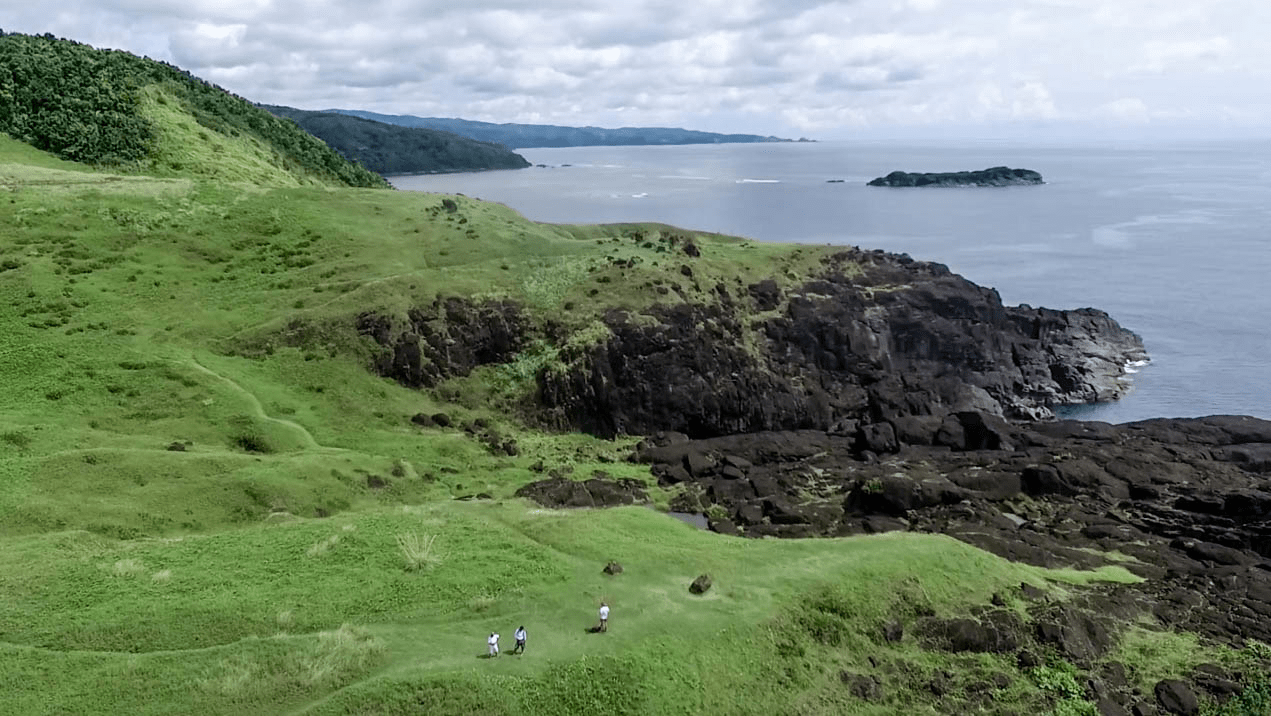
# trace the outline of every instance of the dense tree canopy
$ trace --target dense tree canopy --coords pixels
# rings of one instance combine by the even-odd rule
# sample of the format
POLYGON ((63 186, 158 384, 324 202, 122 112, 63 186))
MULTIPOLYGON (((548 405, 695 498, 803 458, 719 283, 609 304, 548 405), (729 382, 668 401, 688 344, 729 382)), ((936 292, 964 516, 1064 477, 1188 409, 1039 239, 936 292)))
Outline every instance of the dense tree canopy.
POLYGON ((421 128, 408 128, 336 113, 316 112, 277 106, 264 106, 278 116, 290 118, 307 131, 320 138, 345 157, 382 174, 472 171, 495 169, 514 169, 528 167, 530 162, 501 145, 467 138, 445 131, 421 128))
POLYGON ((385 186, 383 178, 348 161, 319 140, 241 98, 169 64, 114 50, 99 50, 83 44, 46 35, 0 34, 0 130, 22 141, 66 159, 91 164, 114 164, 145 159, 156 141, 154 128, 139 111, 139 89, 161 83, 202 126, 233 137, 245 132, 258 137, 276 151, 285 168, 311 172, 328 179, 353 186, 385 186))

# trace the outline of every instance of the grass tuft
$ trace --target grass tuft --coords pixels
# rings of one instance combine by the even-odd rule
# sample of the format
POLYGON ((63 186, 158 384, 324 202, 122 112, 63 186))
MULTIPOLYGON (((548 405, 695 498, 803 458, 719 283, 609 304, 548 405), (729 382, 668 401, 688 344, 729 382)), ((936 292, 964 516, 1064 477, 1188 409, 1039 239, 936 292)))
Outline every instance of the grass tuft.
POLYGON ((416 571, 437 566, 442 560, 439 554, 433 550, 437 535, 421 535, 415 532, 408 532, 396 534, 396 542, 403 557, 408 571, 416 571))
POLYGON ((333 547, 339 543, 341 539, 340 535, 333 535, 314 543, 308 548, 307 553, 309 557, 318 557, 323 555, 330 551, 333 547))
POLYGON ((117 577, 133 577, 145 571, 145 567, 139 560, 128 558, 118 560, 111 566, 111 573, 117 577))

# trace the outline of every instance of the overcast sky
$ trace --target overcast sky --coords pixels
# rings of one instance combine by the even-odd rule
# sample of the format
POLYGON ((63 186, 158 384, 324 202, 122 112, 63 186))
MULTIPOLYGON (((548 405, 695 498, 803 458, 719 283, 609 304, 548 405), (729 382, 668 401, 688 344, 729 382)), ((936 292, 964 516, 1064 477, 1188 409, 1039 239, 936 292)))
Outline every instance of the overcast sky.
POLYGON ((831 139, 886 134, 1006 136, 1032 133, 1271 135, 1271 3, 1266 0, 502 0, 65 0, 13 2, 0 12, 0 28, 12 32, 44 33, 169 61, 253 101, 310 109, 341 108, 495 121, 611 126, 668 126, 831 139))

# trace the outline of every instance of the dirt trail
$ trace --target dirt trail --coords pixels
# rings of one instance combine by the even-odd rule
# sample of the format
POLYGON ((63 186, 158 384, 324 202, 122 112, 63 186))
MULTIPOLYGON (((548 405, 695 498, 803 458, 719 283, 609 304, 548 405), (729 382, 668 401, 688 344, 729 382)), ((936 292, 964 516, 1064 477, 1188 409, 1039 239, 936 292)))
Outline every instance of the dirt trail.
POLYGON ((244 396, 252 405, 256 417, 271 422, 287 427, 299 434, 305 447, 309 449, 338 449, 336 448, 326 448, 318 443, 309 431, 303 426, 293 421, 285 419, 272 417, 266 413, 261 402, 254 394, 231 379, 219 374, 199 363, 197 359, 191 358, 189 364, 196 369, 225 383, 244 396))

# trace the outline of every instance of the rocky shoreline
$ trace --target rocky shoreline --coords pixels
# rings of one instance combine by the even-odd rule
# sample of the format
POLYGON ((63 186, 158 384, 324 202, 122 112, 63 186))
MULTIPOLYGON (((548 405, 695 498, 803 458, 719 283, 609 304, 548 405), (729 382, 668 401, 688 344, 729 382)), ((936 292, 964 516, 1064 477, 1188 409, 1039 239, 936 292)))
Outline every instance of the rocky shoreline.
MULTIPOLYGON (((1091 588, 1072 601, 1048 600, 1020 585, 1029 605, 1026 618, 997 603, 986 605, 972 619, 924 619, 891 627, 913 629, 934 648, 973 652, 1016 652, 1022 668, 1038 664, 1038 651, 1053 649, 1091 675, 1086 694, 1105 715, 1197 712, 1198 693, 1222 703, 1239 691, 1244 674, 1206 663, 1186 680, 1162 681, 1151 694, 1132 687, 1119 663, 1108 658, 1119 634, 1130 624, 1192 632, 1239 649, 1250 641, 1271 642, 1271 422, 1243 416, 1151 420, 1119 425, 1071 420, 1014 425, 996 416, 967 411, 940 416, 892 419, 889 433, 872 426, 847 433, 812 430, 767 432, 694 440, 681 433, 663 432, 642 441, 629 459, 648 465, 661 486, 679 490, 671 509, 709 515, 708 529, 733 536, 790 538, 842 536, 904 530, 948 535, 1013 561, 1051 567, 1121 566, 1145 581, 1091 588)), ((645 499, 639 485, 595 478, 584 483, 558 477, 529 484, 518 493, 552 507, 631 504, 645 499)))
MULTIPOLYGON (((1154 713, 1153 701, 1170 713, 1195 713, 1196 692, 1228 699, 1241 676, 1213 665, 1185 681, 1158 684, 1156 695, 1136 691, 1106 658, 1118 632, 1131 622, 1185 630, 1236 646, 1251 638, 1271 643, 1271 422, 1243 416, 1152 420, 1122 425, 1055 420, 1051 406, 1116 399, 1127 390, 1125 366, 1148 359, 1140 339, 1101 311, 1003 306, 997 292, 974 285, 940 265, 877 251, 849 249, 825 255, 814 274, 795 281, 764 280, 741 286, 718 283, 680 301, 603 314, 604 333, 594 342, 569 341, 570 333, 513 302, 444 298, 409 312, 407 324, 370 312, 358 318, 358 331, 379 346, 374 369, 407 385, 432 388, 481 366, 508 363, 529 345, 554 345, 558 362, 539 371, 522 416, 530 424, 603 436, 646 435, 629 459, 647 465, 661 486, 675 491, 674 511, 705 514, 715 532, 755 538, 829 537, 906 530, 947 535, 1012 560, 1049 567, 1122 566, 1145 582, 1092 588, 1071 604, 1037 600, 1024 620, 993 604, 965 625, 928 620, 907 625, 941 648, 972 651, 1020 650, 1021 664, 1052 648, 1099 679, 1087 694, 1103 714, 1154 713)), ((559 472, 516 493, 552 507, 599 507, 648 501, 639 481, 575 480, 559 472)), ((681 273, 691 276, 692 251, 681 273)))
MULTIPOLYGON (((600 317, 608 333, 603 340, 576 345, 556 323, 541 320, 516 302, 445 298, 409 311, 405 322, 372 312, 359 316, 357 330, 380 347, 373 370, 411 387, 432 387, 481 366, 507 363, 535 341, 559 346, 559 365, 536 374, 537 389, 523 415, 532 424, 608 437, 678 431, 696 438, 792 429, 846 430, 895 418, 972 410, 1026 420, 1052 419, 1051 406, 1113 400, 1127 392, 1126 365, 1148 359, 1139 337, 1096 309, 1061 310, 1003 305, 996 291, 973 284, 940 264, 916 261, 907 256, 850 248, 824 256, 815 274, 797 282, 768 279, 742 286, 716 283, 677 303, 655 303, 640 310, 613 310, 600 317)), ((691 275, 691 258, 682 267, 691 275)))

